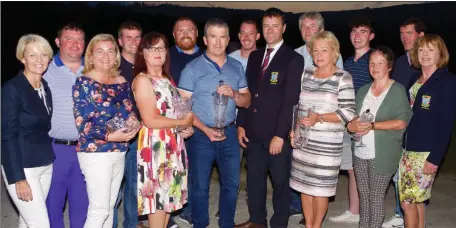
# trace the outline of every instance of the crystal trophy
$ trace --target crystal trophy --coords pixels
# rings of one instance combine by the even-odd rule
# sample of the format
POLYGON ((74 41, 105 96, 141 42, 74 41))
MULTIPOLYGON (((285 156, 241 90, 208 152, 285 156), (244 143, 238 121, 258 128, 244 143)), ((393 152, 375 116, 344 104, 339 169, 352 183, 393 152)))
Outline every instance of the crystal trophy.
MULTIPOLYGON (((369 109, 365 110, 360 117, 360 123, 369 123, 373 121, 374 119, 374 117, 372 113, 371 114, 369 109)), ((355 146, 357 147, 366 147, 362 140, 362 136, 355 134, 354 133, 353 138, 357 141, 359 141, 359 144, 355 146)))
MULTIPOLYGON (((215 92, 213 95, 214 109, 214 118, 215 124, 214 129, 221 134, 221 138, 225 138, 226 137, 224 133, 227 109, 228 101, 228 96, 215 92)), ((219 82, 219 86, 223 86, 224 83, 222 79, 219 82)))
POLYGON ((125 132, 129 132, 134 131, 140 128, 140 123, 137 119, 135 115, 130 115, 125 119, 118 116, 116 116, 106 122, 105 125, 107 129, 108 132, 111 133, 123 128, 126 128, 125 132))
MULTIPOLYGON (((191 110, 192 108, 193 100, 190 98, 182 98, 177 96, 173 98, 173 105, 174 111, 176 118, 180 120, 184 118, 191 110)), ((176 132, 180 132, 184 129, 180 126, 177 126, 176 131, 176 132)))
POLYGON ((309 112, 314 111, 314 107, 312 106, 302 104, 298 104, 293 107, 293 120, 292 125, 294 134, 294 138, 292 139, 297 148, 299 148, 304 147, 307 143, 307 136, 306 138, 307 133, 310 128, 305 126, 301 124, 301 119, 309 117, 309 112))

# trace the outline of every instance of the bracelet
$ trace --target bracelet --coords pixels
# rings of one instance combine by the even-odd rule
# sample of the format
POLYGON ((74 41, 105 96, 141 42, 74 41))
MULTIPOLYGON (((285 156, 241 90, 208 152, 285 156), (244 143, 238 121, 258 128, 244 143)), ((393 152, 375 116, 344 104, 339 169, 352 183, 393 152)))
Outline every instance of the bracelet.
POLYGON ((107 142, 108 141, 109 133, 108 131, 105 136, 105 141, 107 142))
POLYGON ((371 129, 374 130, 375 129, 375 125, 374 122, 371 122, 371 129))
POLYGON ((175 127, 177 130, 178 126, 179 120, 176 120, 176 127, 175 127))
POLYGON ((319 120, 321 125, 324 121, 323 120, 323 119, 322 115, 319 115, 319 120))

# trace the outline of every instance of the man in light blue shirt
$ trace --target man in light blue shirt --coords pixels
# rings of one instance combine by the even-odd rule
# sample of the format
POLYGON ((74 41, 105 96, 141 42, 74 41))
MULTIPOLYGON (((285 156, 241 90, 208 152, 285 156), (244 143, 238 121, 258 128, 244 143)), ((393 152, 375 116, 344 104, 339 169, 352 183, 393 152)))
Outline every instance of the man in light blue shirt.
MULTIPOLYGON (((305 43, 306 44, 294 50, 300 54, 304 57, 304 69, 309 67, 313 67, 314 65, 312 57, 307 45, 311 40, 316 33, 324 31, 325 27, 324 23, 324 19, 320 13, 316 12, 307 12, 302 15, 299 19, 299 28, 301 32, 302 37, 305 43)), ((336 64, 337 68, 343 69, 343 62, 342 57, 340 54, 336 64)))
POLYGON ((251 52, 256 50, 257 49, 256 44, 260 37, 260 33, 258 31, 256 22, 252 20, 244 20, 241 24, 239 33, 238 34, 239 40, 241 44, 241 49, 235 51, 228 55, 232 57, 242 63, 242 65, 245 73, 247 65, 248 59, 248 58, 251 52))
POLYGON ((192 109, 196 116, 194 123, 195 133, 189 140, 188 160, 192 175, 191 180, 192 201, 197 203, 192 203, 192 222, 194 228, 205 228, 209 223, 208 207, 210 175, 214 160, 218 163, 220 178, 220 207, 219 228, 233 228, 237 197, 237 190, 239 182, 239 165, 240 161, 239 144, 237 138, 237 131, 234 122, 236 118, 236 106, 247 108, 250 104, 250 94, 242 65, 234 59, 226 55, 225 51, 229 41, 229 28, 227 23, 218 19, 212 19, 206 22, 203 40, 207 46, 207 50, 200 56, 188 63, 182 72, 178 87, 182 97, 191 97, 194 101, 192 109), (222 138, 220 133, 215 129, 213 93, 218 93, 229 97, 226 116, 223 130, 225 137, 222 138), (224 81, 224 86, 218 86, 220 79, 224 81))
POLYGON ((72 87, 77 77, 81 76, 84 66, 84 62, 82 56, 85 46, 85 34, 80 26, 72 24, 68 24, 59 30, 55 40, 56 44, 59 48, 59 52, 55 55, 43 77, 47 82, 52 92, 53 109, 52 126, 49 134, 52 139, 52 143, 55 156, 51 186, 46 203, 51 227, 56 228, 64 228, 63 211, 65 207, 66 199, 68 197, 69 216, 71 227, 83 227, 87 216, 88 204, 87 188, 79 164, 76 151, 76 146, 78 138, 78 132, 75 123, 73 108, 72 87))

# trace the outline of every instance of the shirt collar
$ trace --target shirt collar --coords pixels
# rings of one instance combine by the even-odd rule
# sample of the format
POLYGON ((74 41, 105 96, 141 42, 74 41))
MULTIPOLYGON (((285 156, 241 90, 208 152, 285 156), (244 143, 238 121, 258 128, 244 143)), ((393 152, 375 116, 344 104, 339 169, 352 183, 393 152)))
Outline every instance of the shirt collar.
MULTIPOLYGON (((175 46, 176 48, 179 53, 183 53, 188 54, 186 53, 180 48, 176 45, 175 46)), ((199 47, 196 45, 194 49, 194 52, 191 54, 197 53, 199 51, 199 47)))
POLYGON ((409 65, 411 65, 410 53, 407 51, 406 54, 409 65))
MULTIPOLYGON (((277 50, 281 47, 282 43, 283 45, 284 40, 283 39, 273 47, 275 52, 277 50)), ((269 44, 266 45, 266 50, 269 48, 272 48, 268 46, 270 45, 269 44)))
MULTIPOLYGON (((212 64, 217 70, 219 73, 221 70, 218 64, 213 61, 207 56, 206 51, 202 53, 202 55, 204 59, 208 64, 212 64)), ((227 55, 224 63, 224 64, 228 61, 228 57, 227 55)))
MULTIPOLYGON (((60 55, 60 52, 58 52, 53 58, 55 63, 57 67, 61 67, 64 66, 63 60, 62 62, 60 55)), ((81 61, 81 66, 84 66, 84 56, 82 56, 81 61)))

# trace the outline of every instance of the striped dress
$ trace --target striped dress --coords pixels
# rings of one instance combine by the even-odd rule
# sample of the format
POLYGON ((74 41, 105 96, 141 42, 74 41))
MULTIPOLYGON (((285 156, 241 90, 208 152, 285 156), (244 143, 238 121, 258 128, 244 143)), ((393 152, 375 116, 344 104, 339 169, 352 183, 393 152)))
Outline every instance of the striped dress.
POLYGON ((336 113, 342 121, 338 123, 318 122, 308 130, 306 136, 308 143, 301 148, 293 150, 291 171, 290 186, 299 192, 314 196, 329 197, 335 195, 336 191, 339 170, 341 162, 345 124, 353 118, 355 109, 355 95, 353 87, 352 77, 347 71, 341 70, 336 71, 332 76, 325 79, 320 79, 313 76, 315 68, 306 68, 302 76, 301 91, 299 104, 312 105, 315 107, 315 112, 322 114, 327 113, 336 113))

